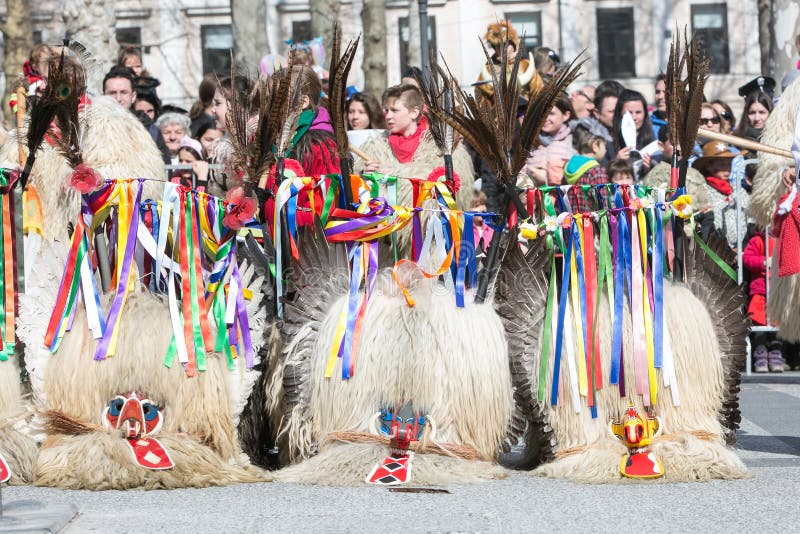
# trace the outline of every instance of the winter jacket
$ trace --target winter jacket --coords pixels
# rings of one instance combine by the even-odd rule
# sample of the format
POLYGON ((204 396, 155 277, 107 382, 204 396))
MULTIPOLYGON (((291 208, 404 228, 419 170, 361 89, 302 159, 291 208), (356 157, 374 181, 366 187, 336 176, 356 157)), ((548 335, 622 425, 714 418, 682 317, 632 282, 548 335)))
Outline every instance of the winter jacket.
POLYGON ((575 154, 572 141, 572 131, 565 123, 557 133, 551 136, 543 134, 540 135, 541 145, 532 152, 526 163, 525 172, 532 177, 534 168, 547 169, 547 184, 552 185, 559 185, 563 183, 563 169, 569 159, 575 154))
MULTIPOLYGON (((767 273, 766 264, 766 257, 765 236, 764 232, 757 232, 749 241, 745 247, 742 256, 743 266, 750 274, 749 295, 766 295, 766 277, 767 273)), ((770 256, 772 257, 774 252, 775 239, 769 239, 770 256)))

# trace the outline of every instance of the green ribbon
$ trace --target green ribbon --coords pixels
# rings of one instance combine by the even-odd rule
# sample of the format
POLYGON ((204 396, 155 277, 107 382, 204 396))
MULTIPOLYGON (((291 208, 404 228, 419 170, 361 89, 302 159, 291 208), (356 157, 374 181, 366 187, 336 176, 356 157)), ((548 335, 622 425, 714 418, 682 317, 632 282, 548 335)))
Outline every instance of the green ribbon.
MULTIPOLYGON (((6 352, 6 347, 7 331, 5 321, 5 287, 4 283, 5 277, 5 269, 12 267, 4 265, 4 261, 0 269, 0 331, 4 343, 0 355, 0 361, 7 361, 9 356, 6 352)), ((5 244, 3 236, 0 234, 0 258, 4 258, 4 248, 5 244)), ((5 174, 5 169, 0 174, 0 186, 6 186, 7 182, 5 174)), ((3 211, 2 202, 0 202, 0 221, 3 221, 3 211)), ((1 234, 2 228, 0 229, 1 234)))
POLYGON ((551 252, 550 278, 546 306, 541 356, 540 360, 539 379, 537 395, 539 402, 544 402, 547 371, 548 369, 551 338, 553 304, 555 300, 556 280, 556 269, 555 252, 553 249, 553 241, 552 236, 547 235, 547 247, 551 252))
MULTIPOLYGON (((334 204, 336 194, 340 187, 340 176, 336 174, 329 174, 325 176, 331 180, 326 193, 322 210, 320 217, 322 226, 325 227, 329 219, 331 210, 334 204)), ((271 264, 273 271, 273 277, 274 275, 274 268, 271 264)))
POLYGON ((694 239, 701 248, 723 272, 729 276, 732 280, 738 284, 738 277, 736 271, 722 259, 704 243, 701 237, 697 231, 693 214, 690 219, 693 229, 694 239))
MULTIPOLYGON (((194 203, 191 198, 191 192, 187 193, 186 212, 186 226, 185 230, 188 250, 186 261, 189 262, 190 286, 191 317, 197 368, 200 371, 206 371, 206 357, 200 322, 200 312, 198 304, 198 291, 197 287, 198 281, 198 273, 196 273, 194 259, 194 240, 193 236, 194 232, 195 222, 192 212, 192 207, 194 203)), ((182 298, 188 298, 184 294, 182 298)))

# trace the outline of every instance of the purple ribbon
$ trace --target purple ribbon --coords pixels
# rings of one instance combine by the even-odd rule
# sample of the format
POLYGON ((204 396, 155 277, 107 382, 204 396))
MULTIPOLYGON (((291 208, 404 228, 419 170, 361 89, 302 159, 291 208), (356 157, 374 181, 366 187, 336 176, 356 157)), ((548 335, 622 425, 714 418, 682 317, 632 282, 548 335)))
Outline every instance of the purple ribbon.
POLYGON ((115 327, 120 315, 124 301, 131 270, 132 259, 136 244, 139 220, 139 207, 141 203, 142 189, 142 179, 137 180, 138 188, 135 201, 132 210, 133 215, 126 242, 126 246, 120 275, 115 296, 106 322, 106 328, 102 337, 99 341, 96 348, 94 360, 103 360, 106 358, 115 327))

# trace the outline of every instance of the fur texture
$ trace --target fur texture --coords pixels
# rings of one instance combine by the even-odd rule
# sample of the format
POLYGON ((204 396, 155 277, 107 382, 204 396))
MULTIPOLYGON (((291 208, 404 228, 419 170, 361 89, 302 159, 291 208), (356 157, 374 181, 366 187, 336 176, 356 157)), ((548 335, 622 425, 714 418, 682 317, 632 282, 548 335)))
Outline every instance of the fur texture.
POLYGON ((25 424, 29 411, 30 405, 23 397, 23 389, 20 380, 20 371, 17 359, 12 356, 6 361, 0 363, 0 452, 8 463, 12 473, 10 484, 27 484, 32 482, 37 453, 36 444, 31 438, 20 432, 18 428, 25 424))
POLYGON ((42 486, 53 486, 62 488, 99 490, 200 488, 246 482, 263 482, 268 479, 264 473, 243 463, 223 459, 197 437, 186 434, 158 435, 158 439, 168 451, 175 464, 173 469, 161 471, 151 471, 135 466, 122 437, 106 432, 94 432, 75 436, 54 436, 45 441, 38 461, 36 484, 42 486))
MULTIPOLYGON (((426 410, 437 429, 432 437, 430 422, 422 443, 429 441, 470 445, 489 461, 495 459, 507 429, 512 405, 510 375, 501 324, 490 305, 473 305, 468 294, 466 308, 455 309, 452 294, 437 283, 421 280, 411 273, 405 273, 405 283, 411 285, 416 304, 414 308, 407 307, 391 277, 384 271, 367 309, 358 349, 354 376, 346 381, 341 379, 341 361, 337 363, 332 378, 324 378, 326 364, 344 299, 335 300, 319 323, 311 322, 288 341, 268 387, 273 410, 280 411, 284 381, 297 374, 306 376, 305 398, 285 415, 279 433, 283 451, 291 461, 303 463, 277 475, 282 480, 302 480, 308 483, 346 485, 362 483, 373 464, 386 455, 386 448, 377 445, 327 444, 326 438, 330 432, 348 430, 369 432, 374 415, 383 404, 410 400, 417 406, 426 410), (319 457, 307 460, 319 452, 319 457)), ((423 454, 415 456, 414 479, 447 483, 469 482, 482 478, 499 476, 496 468, 485 470, 460 460, 423 454)))
MULTIPOLYGON (((231 406, 235 402, 228 383, 237 371, 229 371, 221 356, 208 355, 208 369, 189 380, 178 363, 169 370, 162 364, 172 334, 166 302, 147 293, 136 292, 129 296, 119 329, 118 354, 100 363, 93 360, 95 341, 82 325, 86 319, 82 310, 76 311, 75 328, 65 336, 60 349, 46 366, 29 369, 44 386, 46 403, 39 402, 39 408, 61 411, 77 419, 98 424, 104 407, 115 395, 132 391, 142 392, 161 407, 165 423, 157 436, 171 452, 173 444, 193 468, 183 467, 175 456, 176 469, 156 487, 179 487, 181 477, 196 471, 206 471, 201 485, 217 485, 255 480, 254 472, 243 469, 247 462, 238 446, 231 406), (215 466, 221 463, 230 464, 231 470, 217 471, 215 466), (141 343, 141 335, 146 328, 149 343, 141 343)), ((87 439, 62 437, 44 440, 37 475, 39 484, 92 489, 147 487, 155 482, 145 476, 123 476, 139 469, 127 457, 125 462, 119 454, 122 448, 112 448, 100 438, 96 445, 87 446, 87 439), (104 465, 102 476, 90 471, 88 465, 104 465), (50 471, 56 465, 69 468, 50 471)), ((26 330, 26 343, 41 343, 41 331, 26 330)), ((23 310, 38 305, 22 298, 23 310)), ((199 485, 191 476, 185 479, 186 487, 199 485)))
MULTIPOLYGON (((403 164, 396 159, 385 135, 378 135, 370 138, 361 146, 361 150, 374 159, 392 167, 392 174, 401 177, 398 181, 398 205, 412 207, 412 183, 402 178, 416 178, 425 180, 434 168, 444 165, 442 158, 432 138, 426 132, 411 162, 403 164)), ((471 159, 465 148, 460 144, 453 152, 453 166, 461 181, 460 189, 455 196, 456 205, 459 210, 470 210, 473 193, 474 171, 471 159)), ((411 224, 396 235, 400 257, 410 257, 411 243, 411 224)), ((356 157, 354 163, 354 173, 361 173, 365 161, 356 157)), ((385 186, 382 186, 381 195, 386 197, 387 193, 385 186)), ((429 202, 427 207, 435 207, 434 202, 429 202)))
MULTIPOLYGON (((784 169, 792 166, 792 162, 786 158, 764 152, 759 152, 757 172, 753 181, 753 188, 750 198, 749 215, 754 218, 759 225, 764 226, 770 224, 780 197, 788 191, 782 183, 782 173, 784 169)), ((760 141, 767 145, 786 150, 791 148, 794 136, 794 127, 796 112, 800 104, 800 83, 796 80, 783 92, 777 104, 767 120, 760 141)))
MULTIPOLYGON (((750 198, 749 213, 762 226, 770 223, 777 207, 780 197, 788 191, 782 181, 782 171, 791 165, 791 160, 760 151, 758 168, 753 183, 753 190, 750 198)), ((779 325, 782 339, 792 342, 800 342, 800 315, 796 311, 797 304, 800 300, 800 275, 781 277, 777 275, 778 262, 774 260, 772 264, 774 270, 770 279, 770 292, 767 311, 769 319, 779 325)), ((762 134, 761 142, 771 146, 788 150, 793 144, 796 111, 800 105, 800 84, 796 80, 783 93, 778 103, 768 119, 762 134)), ((780 244, 776 244, 776 252, 780 244)))
MULTIPOLYGON (((98 424, 104 407, 113 396, 135 390, 146 394, 161 407, 165 422, 158 435, 177 463, 174 470, 154 474, 134 465, 120 438, 96 431, 95 437, 52 435, 43 442, 37 474, 38 484, 92 489, 202 486, 265 480, 260 472, 248 467, 247 457, 240 450, 236 433, 236 420, 258 373, 244 368, 244 357, 232 371, 221 355, 208 355, 208 370, 189 380, 178 363, 169 370, 162 364, 172 335, 167 304, 163 299, 135 290, 129 295, 120 322, 117 354, 100 363, 92 360, 96 344, 86 327, 86 317, 79 303, 72 330, 66 334, 58 353, 51 355, 41 342, 55 300, 66 257, 66 223, 78 214, 77 194, 63 186, 68 170, 58 155, 36 161, 45 164, 36 179, 43 181, 39 191, 45 208, 46 226, 52 228, 51 239, 44 243, 26 294, 21 296, 19 336, 27 345, 26 361, 36 405, 41 410, 55 409, 81 421, 98 424), (147 331, 147 343, 142 342, 141 334, 147 331)), ((163 180, 164 172, 159 153, 148 133, 135 118, 110 99, 97 97, 86 117, 89 123, 83 145, 84 161, 108 178, 146 177, 163 180)), ((263 343, 264 317, 257 291, 248 306, 254 350, 258 351, 263 343)), ((261 279, 244 263, 240 268, 244 287, 261 285, 261 279)), ((162 187, 159 182, 146 181, 143 198, 159 198, 162 187)), ((103 297, 104 309, 108 309, 110 295, 103 297)), ((30 431, 43 437, 35 424, 30 431)))
MULTIPOLYGON (((388 448, 367 444, 354 444, 332 443, 325 446, 319 454, 299 464, 282 469, 276 473, 276 480, 283 482, 337 486, 353 486, 362 485, 373 467, 390 453, 388 448)), ((509 472, 496 464, 484 461, 469 461, 432 454, 415 454, 412 461, 412 483, 416 485, 429 486, 444 486, 456 483, 477 483, 489 480, 506 478, 509 472)))
MULTIPOLYGON (((664 386, 659 372, 658 399, 653 413, 661 417, 663 434, 670 437, 653 445, 653 451, 663 459, 666 480, 675 481, 708 480, 712 478, 734 479, 747 476, 746 468, 734 453, 725 446, 724 430, 717 416, 722 409, 724 375, 719 344, 714 333, 715 327, 703 303, 684 286, 670 284, 665 289, 665 318, 671 341, 681 402, 680 406, 674 407, 670 390, 664 386), (698 440, 690 431, 707 431, 718 437, 712 441, 698 440)), ((534 474, 586 482, 608 482, 621 480, 618 470, 619 459, 625 452, 625 447, 608 429, 608 419, 621 417, 629 399, 620 397, 616 386, 607 386, 597 392, 598 417, 593 420, 586 405, 577 414, 565 389, 558 406, 549 407, 548 420, 556 435, 557 452, 576 447, 586 447, 580 452, 562 457, 535 470, 534 474)), ((638 410, 643 409, 640 395, 634 395, 631 324, 627 314, 623 329, 625 357, 626 387, 638 410)), ((609 316, 602 312, 599 318, 600 339, 611 339, 609 316)), ((604 342, 601 350, 603 371, 607 372, 610 365, 610 347, 604 342)), ((567 379, 569 371, 562 359, 562 376, 567 379)), ((608 310, 606 301, 600 303, 600 310, 608 310)), ((539 380, 534 376, 534 391, 539 380)))

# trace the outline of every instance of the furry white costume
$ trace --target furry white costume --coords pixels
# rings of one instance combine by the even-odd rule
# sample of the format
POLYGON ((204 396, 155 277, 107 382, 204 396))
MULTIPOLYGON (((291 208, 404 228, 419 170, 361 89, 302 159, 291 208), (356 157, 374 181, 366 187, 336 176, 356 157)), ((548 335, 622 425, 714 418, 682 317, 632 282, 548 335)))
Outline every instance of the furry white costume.
MULTIPOLYGON (((753 189, 750 199, 749 213, 760 226, 771 224, 781 197, 789 191, 783 183, 782 175, 785 170, 793 166, 791 161, 783 157, 761 151, 758 157, 759 161, 757 170, 753 183, 753 189)), ((800 341, 800 316, 797 312, 797 304, 800 300, 800 275, 778 276, 778 260, 773 258, 773 271, 770 277, 770 290, 767 305, 767 312, 769 319, 779 325, 782 339, 794 342, 800 341)), ((797 110, 800 105, 800 83, 796 81, 787 87, 768 119, 762 133, 761 142, 767 145, 787 150, 793 145, 797 110)), ((776 243, 774 251, 780 250, 780 243, 776 243)))
MULTIPOLYGON (((670 335, 681 399, 680 406, 673 405, 671 394, 659 378, 658 400, 652 411, 661 418, 663 435, 653 444, 652 451, 663 459, 666 479, 672 481, 708 480, 714 478, 738 478, 746 476, 746 469, 733 451, 724 445, 732 442, 740 417, 738 406, 738 383, 748 326, 742 314, 744 296, 733 281, 722 277, 715 263, 698 247, 687 256, 687 284, 668 284, 664 290, 666 324, 670 335)), ((518 377, 516 394, 530 402, 528 411, 541 419, 532 421, 529 439, 533 439, 541 460, 556 459, 535 469, 534 474, 587 482, 608 482, 620 479, 618 463, 626 448, 609 431, 608 420, 625 412, 629 398, 621 397, 616 386, 607 385, 596 392, 598 417, 593 419, 585 405, 579 414, 568 399, 555 406, 536 402, 541 345, 542 315, 547 285, 546 261, 542 261, 540 249, 533 249, 526 264, 515 254, 508 254, 512 265, 504 271, 518 274, 509 281, 500 275, 496 299, 499 312, 511 333, 509 343, 513 368, 528 369, 527 379, 518 377), (520 279, 530 279, 526 293, 517 295, 520 279), (529 307, 526 314, 517 310, 522 307, 529 307)), ((598 319, 603 369, 609 369, 611 331, 607 303, 600 302, 598 319)), ((626 354, 631 354, 632 332, 627 311, 622 331, 626 354)), ((625 357, 626 375, 633 376, 633 358, 625 357)), ((719 240, 711 245, 721 253, 726 250, 725 244, 719 240)), ((634 394, 629 397, 641 412, 641 397, 634 394)), ((562 359, 562 378, 568 376, 568 368, 562 359)), ((549 392, 553 362, 551 358, 547 387, 549 392)))
POLYGON ((301 241, 301 259, 291 291, 296 297, 285 305, 282 330, 287 343, 277 355, 265 390, 283 462, 301 462, 276 473, 278 480, 306 483, 344 485, 361 484, 372 466, 389 453, 386 445, 348 442, 331 436, 343 431, 370 433, 376 412, 387 403, 410 402, 426 412, 431 423, 422 438, 420 447, 439 450, 435 443, 466 447, 479 462, 468 462, 453 455, 427 453, 414 456, 414 481, 423 484, 461 483, 505 476, 502 469, 489 463, 496 460, 508 426, 512 408, 512 391, 502 326, 490 305, 470 305, 456 310, 453 297, 436 282, 425 282, 408 271, 403 277, 417 300, 415 308, 408 308, 389 273, 382 274, 366 312, 353 377, 342 381, 340 360, 332 378, 323 378, 341 308, 346 305, 349 274, 343 245, 330 245, 308 234, 301 241))
MULTIPOLYGON (((102 361, 93 361, 96 342, 85 328, 86 320, 83 310, 75 312, 75 327, 65 335, 60 352, 51 355, 42 343, 65 264, 67 247, 67 223, 73 222, 79 211, 79 195, 64 184, 69 169, 62 157, 46 147, 37 159, 32 183, 36 184, 44 206, 46 238, 39 258, 28 259, 39 265, 20 300, 20 339, 27 343, 26 364, 31 377, 35 404, 47 435, 41 446, 36 472, 36 484, 70 488, 107 489, 196 487, 264 480, 261 472, 250 467, 238 446, 236 420, 255 374, 241 366, 229 371, 220 355, 208 357, 208 370, 191 379, 186 377, 179 365, 167 370, 162 363, 172 336, 166 300, 134 288, 121 315, 116 356, 102 361), (145 393, 164 419, 157 436, 175 464, 171 470, 150 471, 135 464, 120 430, 102 428, 104 412, 116 396, 145 393)), ((97 97, 86 112, 82 148, 84 162, 108 179, 141 177, 156 180, 144 182, 143 198, 160 198, 165 171, 158 151, 151 137, 134 116, 106 97, 97 97)), ((249 303, 254 327, 259 334, 264 329, 256 311, 259 300, 249 303)), ((252 270, 243 269, 243 282, 252 281, 252 270)), ((261 335, 254 338, 256 351, 261 344, 261 335)))

